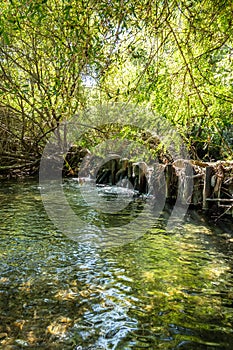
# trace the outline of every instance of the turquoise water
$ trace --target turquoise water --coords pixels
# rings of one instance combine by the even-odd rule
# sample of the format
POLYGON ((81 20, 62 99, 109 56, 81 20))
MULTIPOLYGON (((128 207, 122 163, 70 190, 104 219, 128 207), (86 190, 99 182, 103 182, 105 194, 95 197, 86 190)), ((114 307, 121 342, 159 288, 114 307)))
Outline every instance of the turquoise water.
MULTIPOLYGON (((185 349, 189 350, 216 349, 221 350, 232 349, 233 339, 233 270, 231 224, 211 225, 202 217, 193 212, 188 213, 184 222, 173 230, 166 231, 167 212, 159 216, 145 234, 122 245, 99 248, 86 241, 73 240, 57 229, 48 217, 41 200, 38 182, 34 180, 18 182, 2 182, 0 188, 0 349, 69 349, 74 350, 93 349, 185 349)), ((76 215, 96 223, 96 229, 102 225, 111 226, 111 216, 99 215, 96 210, 84 203, 77 183, 70 180, 64 183, 66 196, 75 208, 76 215)), ((121 214, 112 216, 112 225, 117 226, 117 221, 121 222, 121 214)))

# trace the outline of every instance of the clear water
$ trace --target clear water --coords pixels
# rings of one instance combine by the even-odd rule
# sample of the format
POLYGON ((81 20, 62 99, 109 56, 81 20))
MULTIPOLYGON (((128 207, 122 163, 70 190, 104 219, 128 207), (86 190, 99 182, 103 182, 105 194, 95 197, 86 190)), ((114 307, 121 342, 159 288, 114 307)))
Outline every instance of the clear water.
MULTIPOLYGON (((0 349, 59 349, 63 350, 106 349, 185 349, 190 350, 215 349, 221 350, 233 348, 233 267, 231 235, 231 225, 213 226, 207 224, 204 219, 193 213, 188 214, 184 223, 179 228, 169 232, 165 230, 166 215, 160 217, 145 235, 122 246, 98 249, 87 242, 73 241, 57 229, 49 219, 43 206, 36 180, 23 182, 2 182, 0 186, 0 349)), ((78 184, 68 180, 65 185, 68 198, 79 200, 78 184)), ((82 216, 94 216, 96 211, 80 203, 75 210, 82 216)))

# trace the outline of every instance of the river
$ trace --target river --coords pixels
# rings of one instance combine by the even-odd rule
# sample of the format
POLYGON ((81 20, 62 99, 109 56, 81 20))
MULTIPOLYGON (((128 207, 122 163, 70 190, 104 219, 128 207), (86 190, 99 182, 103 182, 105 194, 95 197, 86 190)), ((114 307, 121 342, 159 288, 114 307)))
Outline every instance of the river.
MULTIPOLYGON (((218 225, 211 224, 195 212, 188 212, 183 223, 174 229, 166 230, 166 213, 155 220, 154 224, 142 235, 123 244, 106 247, 99 247, 87 241, 74 240, 56 228, 44 209, 37 180, 5 181, 0 184, 0 348, 5 350, 16 349, 102 350, 119 349, 178 349, 195 350, 214 349, 219 350, 232 349, 233 339, 233 237, 230 223, 218 225)), ((79 185, 68 179, 64 185, 71 201, 73 197, 80 203, 76 209, 77 215, 83 216, 93 215, 94 211, 80 201, 79 185)), ((114 217, 114 225, 121 220, 120 215, 114 217)))

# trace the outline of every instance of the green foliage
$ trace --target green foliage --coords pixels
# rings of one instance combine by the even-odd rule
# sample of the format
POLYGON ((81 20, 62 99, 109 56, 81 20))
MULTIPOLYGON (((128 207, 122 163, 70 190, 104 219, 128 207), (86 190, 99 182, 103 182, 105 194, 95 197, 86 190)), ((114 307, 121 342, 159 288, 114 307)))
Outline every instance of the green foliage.
POLYGON ((32 152, 40 156, 46 141, 62 120, 68 120, 74 115, 89 106, 109 102, 130 102, 141 106, 150 105, 156 114, 168 120, 178 129, 188 146, 193 157, 216 158, 232 158, 232 84, 233 80, 232 13, 231 1, 188 1, 162 2, 158 0, 143 1, 92 1, 64 0, 10 1, 6 0, 1 5, 0 34, 0 134, 0 152, 8 151, 13 152, 14 144, 18 143, 18 153, 27 155, 32 152))
POLYGON ((158 158, 162 161, 162 158, 167 156, 169 159, 169 155, 157 136, 151 134, 150 132, 136 126, 127 124, 123 125, 118 123, 108 123, 100 126, 100 128, 89 128, 77 141, 77 146, 81 146, 88 149, 93 154, 104 157, 112 152, 113 148, 116 154, 124 152, 123 158, 130 156, 130 160, 135 161, 145 161, 149 162, 158 158), (103 140, 107 141, 106 144, 103 140))
POLYGON ((134 42, 123 47, 121 57, 125 57, 114 69, 112 76, 108 72, 105 82, 109 96, 118 100, 130 100, 140 104, 147 102, 151 104, 156 113, 166 118, 176 126, 189 147, 193 157, 203 157, 207 159, 211 158, 232 157, 232 68, 232 28, 231 23, 232 19, 232 8, 230 2, 219 3, 217 7, 214 1, 184 2, 163 5, 153 6, 153 16, 147 18, 147 25, 140 33, 134 34, 134 42), (113 94, 116 90, 116 86, 120 87, 120 92, 113 94), (154 28, 155 19, 159 20, 154 28))

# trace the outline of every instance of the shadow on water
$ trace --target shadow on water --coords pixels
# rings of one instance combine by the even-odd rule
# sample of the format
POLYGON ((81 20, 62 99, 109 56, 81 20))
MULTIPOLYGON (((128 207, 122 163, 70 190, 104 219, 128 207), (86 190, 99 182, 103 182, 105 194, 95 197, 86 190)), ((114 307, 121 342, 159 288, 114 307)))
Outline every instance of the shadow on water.
MULTIPOLYGON (((173 349, 200 350, 208 349, 217 350, 232 349, 233 337, 233 290, 231 236, 229 226, 215 226, 207 223, 205 217, 199 216, 194 211, 187 214, 184 223, 173 230, 166 232, 166 222, 169 211, 157 218, 150 230, 137 239, 121 246, 99 249, 90 244, 71 240, 58 230, 54 226, 47 216, 42 203, 37 183, 32 181, 18 183, 10 182, 2 183, 0 189, 0 232, 1 236, 0 257, 0 349, 74 349, 78 350, 119 349, 173 349)), ((68 181, 65 185, 67 197, 76 207, 77 214, 96 223, 106 220, 106 215, 89 208, 83 201, 78 190, 78 185, 68 181)), ((122 218, 118 215, 113 217, 114 225, 122 218)), ((111 224, 108 214, 107 225, 111 224)))

